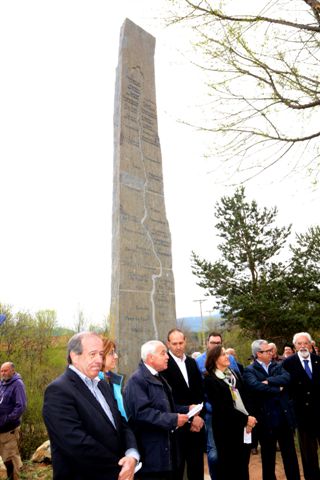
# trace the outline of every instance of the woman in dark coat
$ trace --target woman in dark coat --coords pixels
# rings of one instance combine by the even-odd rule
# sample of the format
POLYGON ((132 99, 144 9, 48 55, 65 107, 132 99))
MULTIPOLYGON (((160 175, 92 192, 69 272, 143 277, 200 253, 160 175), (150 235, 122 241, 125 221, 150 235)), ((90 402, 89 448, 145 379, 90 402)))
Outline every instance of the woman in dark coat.
POLYGON ((222 346, 218 345, 213 349, 208 352, 206 363, 206 372, 204 381, 205 391, 209 401, 212 405, 212 426, 218 454, 218 480, 228 480, 234 478, 238 480, 249 480, 248 467, 251 447, 250 442, 251 433, 256 423, 256 419, 248 413, 247 406, 245 402, 241 380, 228 368, 230 364, 229 358, 222 346))

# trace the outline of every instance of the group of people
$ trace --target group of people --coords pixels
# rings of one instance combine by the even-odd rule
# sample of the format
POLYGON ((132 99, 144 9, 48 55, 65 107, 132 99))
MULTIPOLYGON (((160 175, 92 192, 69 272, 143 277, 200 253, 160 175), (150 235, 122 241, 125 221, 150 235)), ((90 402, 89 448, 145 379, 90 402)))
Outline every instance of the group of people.
POLYGON ((50 439, 53 465, 53 479, 58 480, 130 480, 134 479, 182 480, 186 463, 189 479, 198 480, 204 477, 203 459, 205 440, 202 403, 203 399, 203 381, 196 362, 185 355, 186 342, 184 334, 175 329, 169 332, 167 345, 157 340, 146 342, 141 348, 141 361, 137 369, 128 380, 122 396, 122 377, 112 371, 116 366, 117 355, 114 342, 90 332, 79 333, 72 337, 68 344, 68 369, 47 387, 44 398, 43 415, 50 439))
POLYGON ((294 439, 297 430, 303 470, 305 480, 320 480, 318 452, 320 441, 320 358, 315 352, 313 341, 308 332, 301 332, 294 335, 290 354, 279 357, 275 346, 262 339, 255 340, 252 344, 252 363, 243 369, 222 346, 221 336, 216 333, 209 334, 206 353, 196 359, 200 368, 203 372, 208 414, 207 443, 208 462, 212 479, 224 479, 235 478, 249 480, 248 467, 253 438, 261 444, 262 480, 276 480, 275 465, 277 447, 280 451, 287 480, 300 480, 300 474, 294 439))
MULTIPOLYGON (((294 439, 297 430, 305 480, 320 480, 318 453, 320 442, 320 357, 313 352, 312 338, 305 332, 297 333, 293 339, 294 352, 286 358, 277 357, 274 346, 261 338, 252 342, 252 363, 244 368, 223 346, 221 333, 211 332, 207 340, 207 351, 195 358, 186 355, 186 337, 180 329, 175 328, 168 332, 166 344, 156 340, 146 342, 141 348, 141 361, 136 371, 129 377, 124 388, 122 376, 115 372, 118 357, 115 343, 92 332, 78 333, 69 340, 67 351, 68 365, 64 373, 50 384, 45 391, 43 416, 50 439, 54 480, 184 480, 204 480, 204 454, 206 450, 211 480, 249 479, 249 459, 254 438, 258 439, 261 451, 262 480, 275 480, 275 466, 276 450, 280 450, 287 480, 299 480, 300 475, 294 439)), ((21 463, 18 446, 20 419, 26 405, 25 387, 11 362, 1 365, 0 424, 0 453, 8 470, 8 478, 18 480, 21 463)))

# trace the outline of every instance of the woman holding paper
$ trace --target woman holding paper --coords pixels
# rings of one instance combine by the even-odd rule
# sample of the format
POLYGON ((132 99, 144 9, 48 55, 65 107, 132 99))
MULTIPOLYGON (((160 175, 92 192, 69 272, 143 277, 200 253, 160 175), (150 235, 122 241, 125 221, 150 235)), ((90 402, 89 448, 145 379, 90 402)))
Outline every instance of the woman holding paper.
POLYGON ((236 478, 239 480, 249 480, 249 475, 248 468, 251 444, 251 433, 256 423, 255 417, 251 416, 248 410, 248 406, 245 401, 241 380, 229 369, 230 362, 228 355, 220 344, 208 352, 206 363, 206 371, 204 383, 205 387, 205 391, 209 401, 212 405, 212 426, 218 454, 218 480, 225 480, 236 478))

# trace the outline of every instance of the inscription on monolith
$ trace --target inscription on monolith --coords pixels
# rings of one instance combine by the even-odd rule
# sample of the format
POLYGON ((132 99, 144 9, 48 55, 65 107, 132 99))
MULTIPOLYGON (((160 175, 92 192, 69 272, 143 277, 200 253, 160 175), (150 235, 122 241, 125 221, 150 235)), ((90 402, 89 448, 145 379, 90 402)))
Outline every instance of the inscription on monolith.
POLYGON ((116 84, 114 122, 114 173, 113 198, 112 267, 111 310, 110 318, 111 334, 116 340, 120 354, 120 369, 122 373, 129 374, 136 368, 140 358, 140 345, 146 341, 153 339, 164 340, 169 329, 176 325, 174 282, 172 268, 171 237, 165 209, 161 152, 158 133, 154 67, 155 38, 126 18, 121 30, 116 84))

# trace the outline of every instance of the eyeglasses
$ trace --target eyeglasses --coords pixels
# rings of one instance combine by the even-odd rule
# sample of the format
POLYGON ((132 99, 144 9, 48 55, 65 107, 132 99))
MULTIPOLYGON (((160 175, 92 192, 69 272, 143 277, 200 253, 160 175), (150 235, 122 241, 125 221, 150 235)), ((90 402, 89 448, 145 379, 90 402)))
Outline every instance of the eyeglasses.
POLYGON ((272 353, 272 350, 274 349, 269 349, 265 350, 261 351, 263 350, 259 350, 259 353, 272 353))
POLYGON ((116 351, 114 350, 112 350, 106 354, 109 356, 117 357, 118 356, 116 351))
POLYGON ((209 344, 216 345, 222 345, 222 343, 220 342, 209 341, 209 344))

